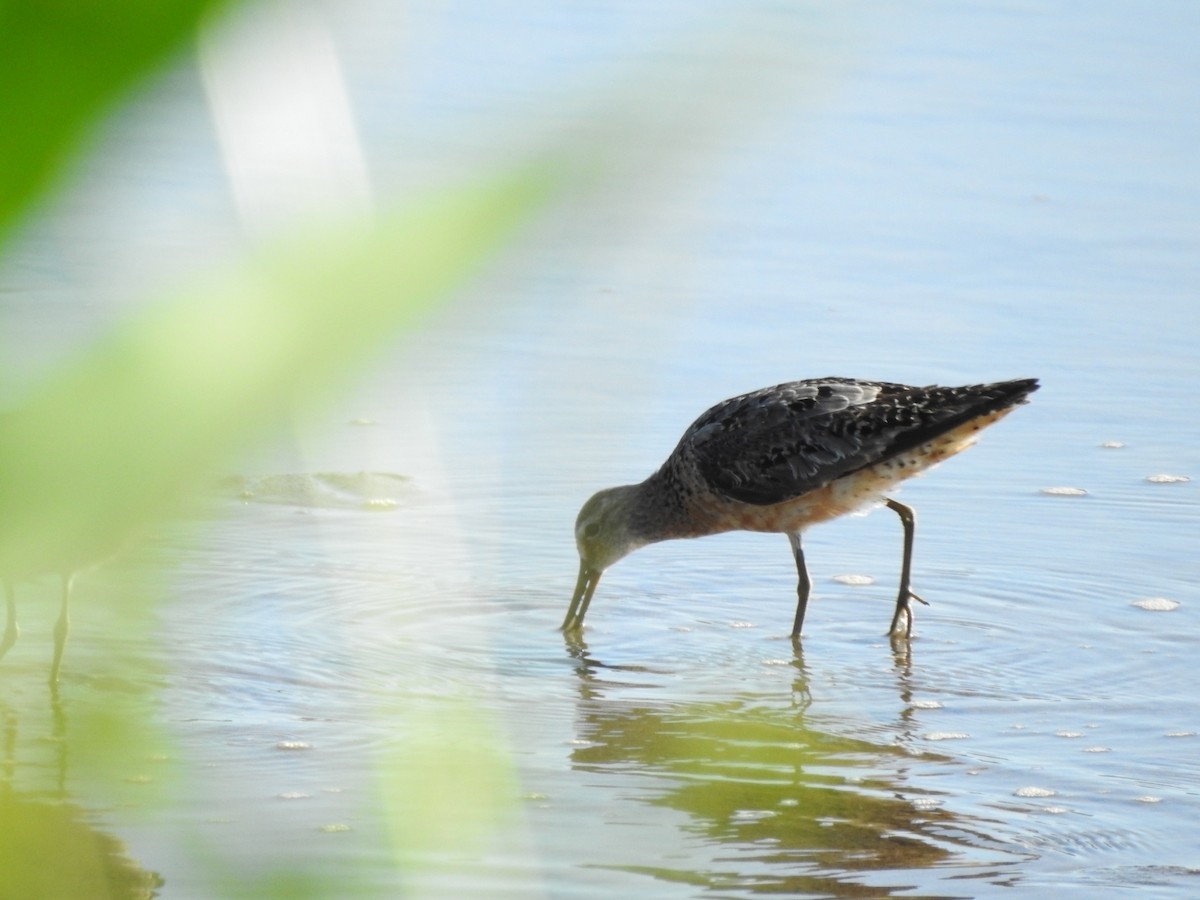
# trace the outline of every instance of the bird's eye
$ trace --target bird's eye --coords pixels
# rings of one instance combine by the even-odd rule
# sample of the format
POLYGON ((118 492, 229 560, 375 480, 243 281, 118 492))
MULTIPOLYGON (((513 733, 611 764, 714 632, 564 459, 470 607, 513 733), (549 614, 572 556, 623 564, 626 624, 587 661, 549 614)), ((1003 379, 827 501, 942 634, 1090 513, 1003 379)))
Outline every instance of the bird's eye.
POLYGON ((600 527, 598 523, 593 522, 586 525, 584 529, 584 536, 588 538, 593 538, 598 534, 600 527))

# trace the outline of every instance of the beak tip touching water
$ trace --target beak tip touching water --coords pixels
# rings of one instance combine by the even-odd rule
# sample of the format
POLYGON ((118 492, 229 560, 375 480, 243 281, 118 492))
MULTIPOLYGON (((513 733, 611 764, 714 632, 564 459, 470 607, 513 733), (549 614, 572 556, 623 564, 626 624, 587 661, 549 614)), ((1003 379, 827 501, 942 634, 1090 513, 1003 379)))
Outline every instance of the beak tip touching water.
POLYGON ((566 615, 559 629, 566 633, 578 632, 582 627, 584 618, 601 576, 601 570, 594 569, 581 561, 579 573, 575 589, 566 615))

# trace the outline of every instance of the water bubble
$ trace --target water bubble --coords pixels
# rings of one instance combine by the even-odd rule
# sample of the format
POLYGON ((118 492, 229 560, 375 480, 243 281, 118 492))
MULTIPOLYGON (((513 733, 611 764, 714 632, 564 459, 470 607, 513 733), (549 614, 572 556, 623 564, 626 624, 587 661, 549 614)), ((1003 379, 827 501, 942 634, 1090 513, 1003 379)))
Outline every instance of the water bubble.
POLYGON ((1161 597, 1151 597, 1133 601, 1130 605, 1144 610, 1153 611, 1172 611, 1176 609, 1181 605, 1179 601, 1161 597))
POLYGON ((774 816, 778 814, 770 810, 754 810, 745 809, 734 811, 731 816, 731 821, 744 823, 760 821, 774 816))
POLYGON ((969 733, 961 732, 929 732, 924 735, 924 739, 931 741, 956 740, 966 739, 970 737, 969 733))
POLYGON ((1015 796, 1026 798, 1042 798, 1055 796, 1057 791, 1045 788, 1030 786, 1017 789, 1014 793, 1015 796))
POLYGON ((395 509, 399 506, 398 501, 392 498, 373 498, 366 500, 363 504, 363 508, 367 510, 376 511, 383 511, 395 509))
POLYGON ((1150 483, 1161 484, 1167 484, 1186 483, 1191 481, 1190 477, 1185 475, 1169 474, 1154 474, 1146 477, 1146 481, 1150 483))
POLYGON ((1045 488, 1040 490, 1041 494, 1053 496, 1086 496, 1088 492, 1084 489, 1075 487, 1062 486, 1045 488))
POLYGON ((868 575, 856 574, 842 574, 833 576, 831 580, 838 583, 847 585, 862 586, 871 585, 875 583, 874 577, 868 575))
POLYGON ((285 750, 290 751, 311 749, 311 745, 303 741, 295 741, 285 740, 277 742, 275 748, 279 750, 285 750))
POLYGON ((1120 449, 1126 446, 1124 442, 1116 440, 1103 441, 1099 446, 1106 449, 1120 449))

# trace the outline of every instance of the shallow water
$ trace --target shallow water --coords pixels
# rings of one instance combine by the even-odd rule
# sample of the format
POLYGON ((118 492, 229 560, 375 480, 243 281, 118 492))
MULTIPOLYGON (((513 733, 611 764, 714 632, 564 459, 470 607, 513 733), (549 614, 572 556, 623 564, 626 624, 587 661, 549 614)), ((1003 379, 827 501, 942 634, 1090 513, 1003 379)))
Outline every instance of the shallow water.
MULTIPOLYGON (((1035 9, 1005 4, 901 9, 877 3, 841 20, 798 11, 769 20, 797 35, 798 76, 752 123, 718 135, 638 204, 627 190, 583 198, 337 400, 319 427, 246 460, 243 473, 133 551, 77 578, 73 636, 57 703, 43 686, 57 588, 49 579, 21 587, 22 639, 0 665, 6 798, 53 807, 95 834, 96 855, 166 897, 260 895, 292 876, 337 896, 888 896, 1195 895, 1200 888, 1200 745, 1195 538, 1200 531, 1200 482, 1154 483, 1152 475, 1200 476, 1191 386, 1198 382, 1196 96, 1193 7, 1035 9), (887 510, 815 528, 805 540, 815 587, 801 650, 789 640, 795 572, 783 537, 743 534, 647 547, 604 575, 581 643, 556 633, 574 581, 573 516, 593 489, 645 477, 699 412, 722 397, 778 381, 827 373, 944 384, 1037 375, 1045 387, 968 452, 901 490, 918 515, 915 585, 925 598, 909 648, 885 640, 899 560, 900 528, 887 510), (95 709, 145 728, 144 744, 120 760, 94 758, 95 709), (112 611, 127 595, 145 596, 145 615, 132 624, 112 611), (1134 605, 1154 597, 1180 603, 1161 612, 1134 605)), ((573 126, 595 112, 563 92, 648 64, 688 69, 700 52, 661 49, 705 26, 690 12, 536 7, 510 19, 411 5, 403 22, 370 5, 331 15, 379 181, 402 185, 477 159, 480 123, 508 134, 573 126)), ((118 298, 232 238, 195 80, 184 70, 160 91, 179 126, 164 140, 147 115, 130 114, 82 177, 84 194, 33 227, 4 276, 5 354, 36 371, 120 307, 79 297, 118 298), (113 254, 129 243, 153 259, 154 275, 113 254)))

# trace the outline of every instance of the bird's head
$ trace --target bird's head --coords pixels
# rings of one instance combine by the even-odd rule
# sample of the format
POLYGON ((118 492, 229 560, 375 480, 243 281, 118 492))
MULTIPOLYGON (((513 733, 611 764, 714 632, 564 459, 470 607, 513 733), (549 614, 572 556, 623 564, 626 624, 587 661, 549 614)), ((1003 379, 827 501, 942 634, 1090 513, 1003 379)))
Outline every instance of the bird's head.
POLYGON ((631 512, 634 504, 636 486, 621 486, 600 491, 591 497, 582 507, 576 521, 575 534, 580 560, 579 576, 569 610, 562 626, 563 630, 575 630, 582 626, 583 618, 602 573, 609 567, 631 552, 647 543, 633 528, 631 512))
POLYGON ((625 556, 645 543, 633 533, 630 520, 633 486, 623 486, 602 490, 592 496, 582 507, 576 521, 575 536, 581 563, 598 572, 602 572, 625 556))

